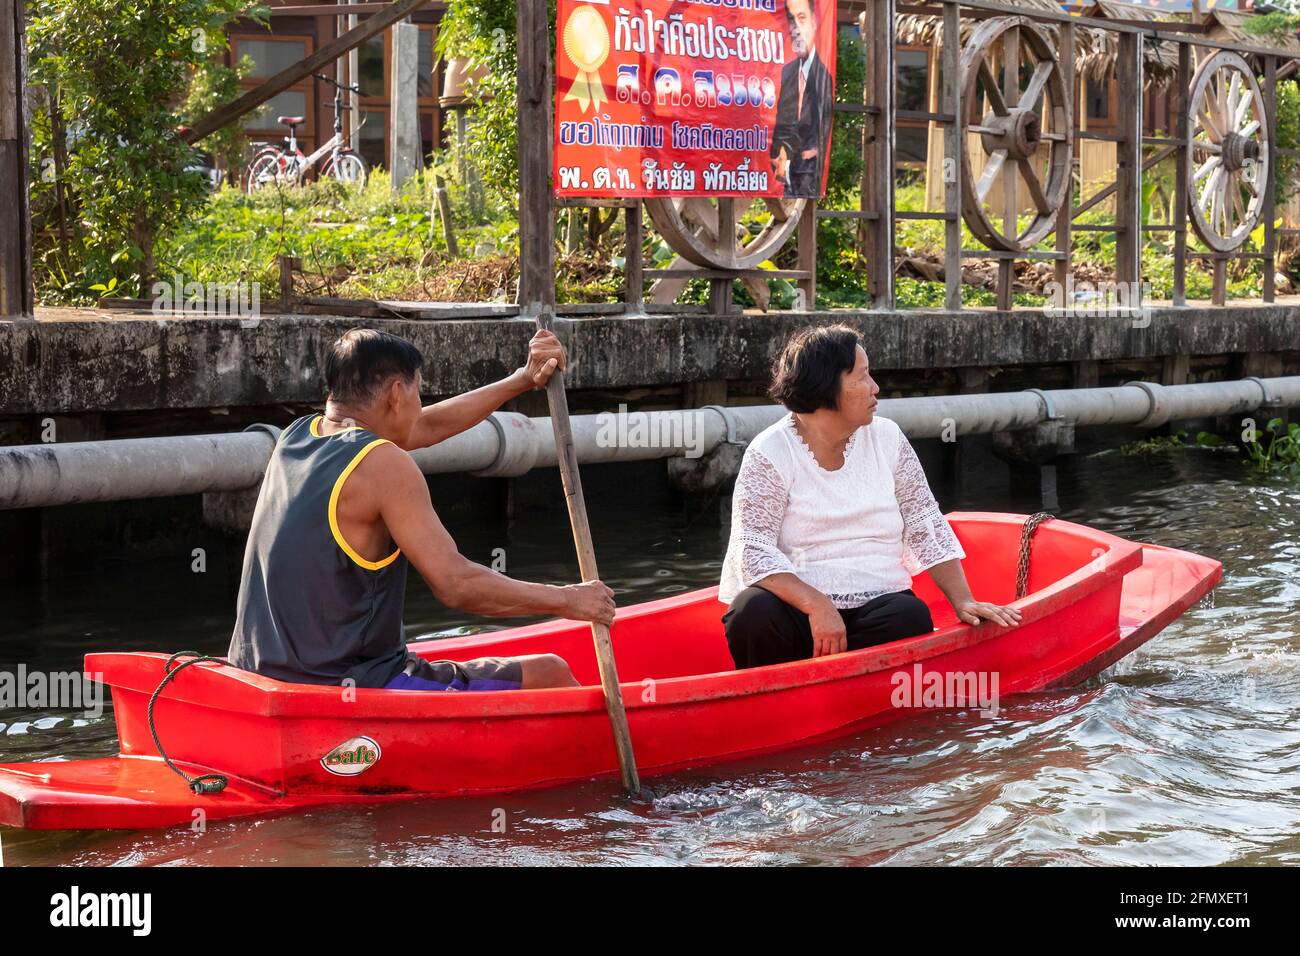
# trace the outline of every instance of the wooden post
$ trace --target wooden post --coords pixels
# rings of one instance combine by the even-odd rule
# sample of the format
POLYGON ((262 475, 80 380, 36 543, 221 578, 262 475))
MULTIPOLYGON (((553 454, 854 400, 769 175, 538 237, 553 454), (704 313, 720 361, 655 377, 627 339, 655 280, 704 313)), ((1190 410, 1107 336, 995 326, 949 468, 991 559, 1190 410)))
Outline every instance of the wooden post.
POLYGON ((1264 56, 1264 74, 1263 95, 1266 115, 1265 120, 1268 137, 1267 178, 1261 186, 1264 190, 1263 214, 1264 224, 1262 299, 1267 303, 1272 303, 1275 298, 1276 252, 1275 218, 1276 212, 1276 167, 1278 159, 1276 135, 1276 120, 1277 56, 1264 56))
MULTIPOLYGON (((872 209, 871 198, 872 181, 870 171, 872 156, 871 131, 873 127, 872 117, 864 113, 859 148, 861 167, 859 182, 859 213, 866 213, 872 209)), ((857 21, 859 32, 864 73, 862 107, 870 106, 872 93, 869 71, 868 21, 865 10, 858 15, 857 21)), ((863 215, 856 220, 855 243, 856 263, 859 267, 866 264, 869 239, 869 222, 863 215)))
MULTIPOLYGON (((947 217, 945 224, 945 309, 958 312, 962 305, 961 239, 961 137, 963 105, 960 94, 960 7, 955 1, 944 4, 942 68, 943 104, 942 111, 950 115, 952 120, 943 131, 944 155, 944 211, 947 217)), ((937 72, 939 68, 936 62, 932 68, 937 72)))
POLYGON ((1143 72, 1143 38, 1140 33, 1120 33, 1116 80, 1120 91, 1118 117, 1120 134, 1124 138, 1117 144, 1116 201, 1116 280, 1121 283, 1131 283, 1133 289, 1140 282, 1142 237, 1141 206, 1141 168, 1143 72))
POLYGON ((452 210, 445 178, 440 175, 435 175, 435 188, 434 207, 441 222, 444 240, 447 246, 448 254, 453 257, 458 256, 458 246, 455 233, 452 210))
POLYGON ((301 270, 301 258, 281 254, 277 255, 279 268, 280 302, 280 310, 286 314, 293 313, 295 301, 293 285, 293 275, 296 270, 301 270))
MULTIPOLYGON (((717 234, 716 238, 719 260, 730 264, 734 262, 735 244, 735 198, 718 196, 717 234)), ((725 315, 732 311, 733 297, 732 298, 733 278, 710 278, 710 295, 709 312, 714 315, 725 315)))
POLYGON ((894 221, 893 194, 894 178, 893 137, 895 84, 894 71, 895 0, 865 0, 869 44, 864 86, 868 105, 876 107, 876 112, 866 114, 866 168, 864 174, 868 209, 876 212, 877 218, 868 221, 866 246, 868 290, 875 310, 892 310, 894 306, 894 221))
POLYGON ((1177 118, 1174 135, 1180 142, 1176 155, 1174 209, 1172 219, 1174 234, 1174 252, 1172 304, 1176 307, 1186 306, 1186 271, 1188 208, 1188 177, 1192 160, 1192 119, 1190 115, 1191 44, 1179 41, 1176 83, 1179 94, 1175 105, 1177 118))
MULTIPOLYGON (((547 0, 519 0, 517 7, 518 64, 517 85, 519 129, 520 226, 520 274, 519 299, 522 315, 535 315, 538 328, 551 330, 555 297, 554 270, 554 209, 549 182, 552 151, 550 32, 547 0)), ((560 472, 582 579, 587 582, 599 578, 570 424, 563 372, 556 370, 546 387, 560 472)), ((595 653, 624 786, 630 794, 639 790, 639 781, 608 626, 592 623, 595 653)))
POLYGON ((1213 260, 1213 274, 1211 303, 1216 306, 1226 306, 1226 292, 1228 255, 1215 253, 1213 260))
POLYGON ((0 0, 0 196, 6 197, 0 217, 0 317, 29 317, 33 316, 32 251, 28 180, 28 121, 24 91, 25 73, 25 21, 23 0, 0 0))
POLYGON ((802 311, 816 311, 817 223, 817 201, 809 198, 804 207, 798 229, 797 243, 798 269, 806 271, 808 276, 797 281, 797 287, 803 298, 802 311))
POLYGON ((518 300, 524 315, 533 315, 555 304, 554 210, 550 182, 552 155, 552 75, 549 51, 549 19, 545 0, 520 0, 517 7, 518 63, 517 90, 519 134, 518 140, 520 257, 518 300))
MULTIPOLYGON (((1055 241, 1055 250, 1063 255, 1054 262, 1054 279, 1062 291, 1067 288, 1071 267, 1073 203, 1073 176, 1069 172, 1069 184, 1066 189, 1062 207, 1058 214, 1055 241)), ((1074 30, 1074 24, 1065 23, 1060 25, 1060 40, 1059 51, 1066 112, 1069 117, 1068 127, 1073 127, 1076 123, 1074 106, 1076 100, 1074 30)), ((1067 128, 1064 132, 1073 139, 1073 129, 1067 128)), ((1060 306, 1069 306, 1063 299, 1060 306)), ((1083 106, 1086 111, 1086 97, 1083 106)))
MULTIPOLYGON (((1020 31, 1017 26, 1002 34, 1002 97, 1007 107, 1014 108, 1019 104, 1020 90, 1020 31)), ((1018 234, 1019 197, 1019 179, 1014 164, 1004 163, 1001 175, 1003 232, 1010 237, 1018 234)), ((1010 311, 1013 307, 1014 258, 1002 257, 997 260, 996 306, 999 311, 1010 311)))
POLYGON ((644 282, 642 204, 640 200, 634 200, 632 204, 625 209, 625 310, 628 315, 644 315, 644 282))
POLYGON ((998 258, 997 265, 996 308, 1000 311, 1010 311, 1013 307, 1014 258, 998 258))

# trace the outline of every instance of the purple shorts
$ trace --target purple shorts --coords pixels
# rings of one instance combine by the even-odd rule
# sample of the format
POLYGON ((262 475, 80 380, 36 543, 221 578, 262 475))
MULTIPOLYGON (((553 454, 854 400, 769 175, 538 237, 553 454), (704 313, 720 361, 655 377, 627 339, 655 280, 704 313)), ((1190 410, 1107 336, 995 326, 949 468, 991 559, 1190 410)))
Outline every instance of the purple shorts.
POLYGON ((495 691, 520 689, 522 682, 522 667, 519 661, 503 658, 483 658, 461 662, 443 660, 430 661, 412 655, 407 661, 404 671, 386 684, 384 689, 431 691, 495 691))

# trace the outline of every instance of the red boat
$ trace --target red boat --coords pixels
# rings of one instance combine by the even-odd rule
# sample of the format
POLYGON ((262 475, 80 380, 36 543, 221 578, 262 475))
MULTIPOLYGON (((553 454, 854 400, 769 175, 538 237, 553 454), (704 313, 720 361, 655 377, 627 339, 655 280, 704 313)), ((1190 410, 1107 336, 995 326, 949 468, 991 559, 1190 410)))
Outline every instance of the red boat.
MULTIPOLYGON (((191 775, 217 773, 230 781, 222 793, 195 796, 161 759, 150 734, 146 712, 169 655, 157 653, 88 654, 84 668, 111 687, 121 755, 102 759, 0 765, 0 823, 29 828, 151 828, 192 822, 199 808, 211 820, 328 805, 513 791, 618 774, 588 626, 563 620, 478 635, 411 644, 413 652, 436 660, 552 652, 563 655, 585 687, 456 695, 285 684, 218 663, 197 663, 178 674, 156 703, 156 726, 168 756, 191 775)), ((928 706, 984 706, 990 683, 995 697, 1073 685, 1101 671, 1155 635, 1218 582, 1222 565, 1201 555, 1136 543, 1066 521, 1047 521, 1034 535, 1026 598, 1014 599, 1023 516, 966 512, 949 518, 967 554, 966 574, 980 599, 1015 605, 1024 615, 1020 627, 962 625, 926 574, 914 580, 914 590, 932 609, 936 631, 874 648, 743 671, 734 671, 719 620, 723 609, 713 588, 622 609, 613 627, 614 645, 637 763, 648 776, 848 735, 928 706)))

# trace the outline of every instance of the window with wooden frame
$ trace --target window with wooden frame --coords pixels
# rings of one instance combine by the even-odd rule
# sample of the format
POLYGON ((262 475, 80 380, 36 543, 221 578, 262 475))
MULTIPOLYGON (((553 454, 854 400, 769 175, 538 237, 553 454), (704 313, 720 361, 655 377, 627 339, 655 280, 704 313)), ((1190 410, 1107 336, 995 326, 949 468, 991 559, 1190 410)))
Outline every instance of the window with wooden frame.
POLYGON ((1080 85, 1080 95, 1083 101, 1080 113, 1085 119, 1087 130, 1110 130, 1116 127, 1118 85, 1110 77, 1096 78, 1090 76, 1080 85))
MULTIPOLYGON (((896 110, 923 112, 930 112, 930 95, 931 87, 930 68, 931 50, 924 46, 898 46, 895 51, 896 83, 896 110)), ((924 120, 899 118, 895 130, 895 166, 923 167, 927 159, 928 123, 924 120)))
MULTIPOLYGON (((365 124, 360 131, 357 147, 369 166, 389 166, 389 146, 387 134, 391 112, 391 72, 392 54, 391 29, 381 33, 358 47, 358 74, 362 112, 365 124)), ((423 150, 426 159, 438 144, 435 138, 440 135, 440 110, 438 103, 437 77, 434 68, 435 24, 416 24, 419 28, 417 98, 423 150)))
MULTIPOLYGON (((303 152, 309 152, 315 147, 316 127, 311 77, 307 77, 276 95, 243 118, 244 129, 252 139, 276 141, 288 135, 288 127, 278 123, 278 116, 301 116, 305 121, 297 127, 297 137, 303 152)), ((230 55, 234 63, 246 55, 254 65, 253 71, 240 82, 244 90, 253 89, 267 79, 311 54, 314 49, 313 37, 302 35, 268 36, 264 34, 246 34, 232 32, 230 39, 230 55)))
POLYGON ((371 169, 381 166, 387 166, 388 132, 388 123, 389 111, 385 109, 379 110, 363 109, 361 113, 361 124, 357 139, 357 150, 371 169))

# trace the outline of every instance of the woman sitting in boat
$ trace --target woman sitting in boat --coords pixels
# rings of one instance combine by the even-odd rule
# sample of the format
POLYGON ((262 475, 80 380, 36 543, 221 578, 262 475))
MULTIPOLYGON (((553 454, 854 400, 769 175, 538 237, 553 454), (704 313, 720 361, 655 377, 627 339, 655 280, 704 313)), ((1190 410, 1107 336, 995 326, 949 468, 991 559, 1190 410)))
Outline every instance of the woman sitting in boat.
POLYGON ((929 608, 910 590, 911 578, 927 569, 962 621, 975 626, 985 620, 1012 627, 1021 620, 1016 609, 974 600, 961 565, 964 551, 937 505, 913 448, 894 421, 876 417, 878 386, 870 375, 867 356, 854 329, 840 325, 806 329, 794 335, 775 364, 771 395, 790 411, 749 443, 735 485, 730 539, 722 573, 719 598, 730 605, 722 621, 735 666, 747 668, 860 649, 934 630, 929 608))

